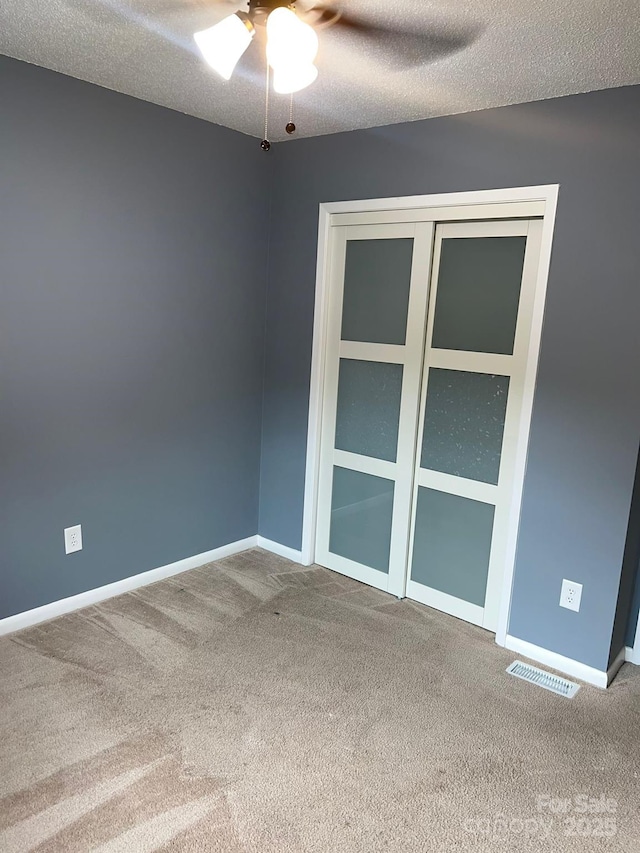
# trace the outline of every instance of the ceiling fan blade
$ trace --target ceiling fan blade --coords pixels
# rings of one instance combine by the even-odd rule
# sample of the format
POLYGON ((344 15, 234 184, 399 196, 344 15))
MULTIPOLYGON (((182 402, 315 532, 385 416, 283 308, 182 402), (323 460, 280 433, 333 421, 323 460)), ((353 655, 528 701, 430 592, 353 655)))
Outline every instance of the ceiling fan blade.
POLYGON ((319 28, 330 27, 362 37, 375 49, 390 57, 396 66, 409 68, 432 62, 465 49, 480 37, 485 28, 479 24, 452 20, 418 18, 416 24, 409 21, 376 21, 342 11, 340 7, 316 6, 309 9, 309 23, 319 28), (315 17, 315 23, 310 19, 315 17))

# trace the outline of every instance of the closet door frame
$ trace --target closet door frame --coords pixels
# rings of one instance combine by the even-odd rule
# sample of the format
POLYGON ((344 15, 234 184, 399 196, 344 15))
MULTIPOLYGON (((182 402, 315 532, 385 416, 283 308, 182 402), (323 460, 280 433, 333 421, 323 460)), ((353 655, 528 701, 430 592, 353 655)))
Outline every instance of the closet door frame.
POLYGON ((542 186, 368 200, 322 203, 319 207, 319 220, 315 302, 302 537, 300 562, 310 566, 315 560, 315 552, 324 388, 330 310, 332 229, 346 225, 360 225, 524 218, 541 218, 539 259, 531 315, 531 330, 526 353, 526 365, 521 402, 521 418, 515 445, 511 499, 512 513, 505 539, 501 596, 495 641, 502 646, 506 644, 521 504, 531 419, 559 185, 542 186))

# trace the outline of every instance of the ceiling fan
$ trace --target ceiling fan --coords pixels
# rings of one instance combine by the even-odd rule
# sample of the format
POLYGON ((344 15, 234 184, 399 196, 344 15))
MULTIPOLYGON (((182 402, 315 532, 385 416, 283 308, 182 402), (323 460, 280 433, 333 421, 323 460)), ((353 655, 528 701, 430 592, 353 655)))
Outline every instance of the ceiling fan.
MULTIPOLYGON (((427 21, 423 14, 397 22, 388 20, 378 21, 346 12, 341 6, 332 6, 305 0, 248 0, 248 11, 235 11, 211 27, 194 33, 194 39, 204 59, 225 81, 230 79, 238 62, 254 40, 266 41, 266 111, 268 116, 269 76, 273 73, 273 88, 276 93, 292 95, 313 83, 319 74, 314 63, 319 45, 317 30, 333 27, 365 38, 390 51, 394 61, 401 66, 420 65, 453 53, 471 44, 479 34, 480 27, 459 22, 427 21)), ((194 0, 197 6, 226 3, 230 0, 194 0)), ((267 138, 267 117, 265 117, 265 137, 261 144, 263 150, 269 150, 270 144, 267 138)), ((296 129, 291 116, 285 130, 291 135, 296 129)))

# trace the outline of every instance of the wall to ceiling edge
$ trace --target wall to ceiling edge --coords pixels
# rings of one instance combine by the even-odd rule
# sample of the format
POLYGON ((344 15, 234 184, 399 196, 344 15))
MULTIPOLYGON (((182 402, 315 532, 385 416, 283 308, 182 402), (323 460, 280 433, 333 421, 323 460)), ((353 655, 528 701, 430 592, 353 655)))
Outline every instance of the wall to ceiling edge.
POLYGON ((254 140, 233 131, 34 66, 0 56, 0 329, 0 619, 255 535, 257 528, 263 370, 268 197, 271 166, 254 140), (82 523, 85 546, 80 553, 64 556, 63 527, 82 523))
POLYGON ((640 214, 640 87, 628 87, 443 118, 294 141, 275 146, 270 245, 260 498, 260 534, 291 547, 300 549, 315 278, 318 207, 320 202, 559 183, 560 190, 526 476, 509 632, 519 638, 603 671, 617 651, 611 642, 622 643, 628 611, 630 581, 622 572, 640 433, 640 338, 638 334, 640 246, 636 233, 640 214), (584 587, 580 614, 558 607, 562 578, 580 581, 584 587))

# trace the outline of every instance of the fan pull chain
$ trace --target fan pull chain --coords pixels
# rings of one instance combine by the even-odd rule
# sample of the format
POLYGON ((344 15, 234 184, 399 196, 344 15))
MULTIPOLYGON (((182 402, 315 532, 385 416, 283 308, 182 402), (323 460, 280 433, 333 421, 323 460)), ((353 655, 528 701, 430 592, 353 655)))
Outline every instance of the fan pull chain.
POLYGON ((293 120, 293 92, 290 96, 289 121, 285 127, 286 133, 290 135, 296 132, 296 126, 293 120))
POLYGON ((261 145, 262 150, 266 151, 270 151, 271 144, 268 138, 269 99, 270 76, 268 60, 266 63, 266 73, 265 78, 266 82, 265 89, 265 113, 264 136, 261 145))

